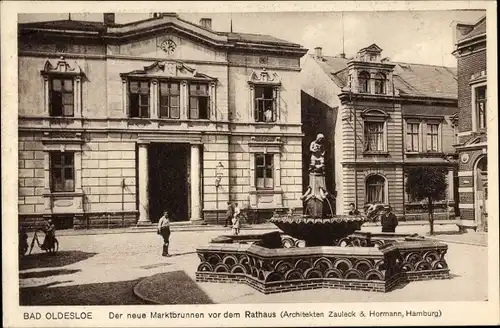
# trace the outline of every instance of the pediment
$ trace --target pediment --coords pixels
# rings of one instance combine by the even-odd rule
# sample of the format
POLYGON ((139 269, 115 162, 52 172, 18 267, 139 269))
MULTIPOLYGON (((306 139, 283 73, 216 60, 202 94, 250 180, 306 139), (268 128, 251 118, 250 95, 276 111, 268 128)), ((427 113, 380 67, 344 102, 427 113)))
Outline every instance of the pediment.
POLYGON ((78 75, 82 75, 83 72, 79 65, 74 61, 68 61, 63 58, 65 57, 60 57, 60 59, 56 61, 52 60, 48 60, 45 62, 43 70, 41 70, 42 75, 53 74, 59 74, 78 75))
POLYGON ((206 74, 200 73, 194 68, 187 65, 181 62, 172 60, 173 61, 158 61, 148 66, 143 67, 143 69, 131 71, 131 72, 121 74, 121 78, 132 77, 139 77, 162 78, 174 78, 192 80, 202 80, 215 82, 217 79, 216 77, 212 77, 206 74))
POLYGON ((272 72, 268 71, 264 68, 260 70, 253 70, 248 79, 248 82, 254 84, 271 84, 280 85, 281 83, 281 79, 279 75, 275 72, 272 72))
POLYGON ((375 52, 380 53, 383 49, 379 47, 379 46, 374 43, 374 44, 371 45, 362 49, 362 51, 371 52, 375 52))
POLYGON ((158 30, 140 38, 132 38, 118 44, 112 44, 108 45, 108 54, 113 55, 139 57, 150 59, 153 58, 160 60, 173 60, 177 61, 186 60, 220 62, 222 63, 227 61, 226 50, 213 45, 202 38, 195 37, 188 33, 179 33, 175 29, 167 28, 169 29, 158 30))
POLYGON ((171 15, 162 15, 159 17, 132 23, 113 26, 108 27, 107 35, 106 38, 120 42, 128 42, 129 38, 139 37, 143 37, 150 34, 164 34, 170 32, 184 35, 213 45, 224 46, 227 42, 227 36, 216 33, 208 29, 196 25, 179 18, 176 14, 171 15))
POLYGON ((387 119, 390 115, 384 111, 380 109, 366 109, 361 113, 361 117, 379 118, 383 119, 387 119))

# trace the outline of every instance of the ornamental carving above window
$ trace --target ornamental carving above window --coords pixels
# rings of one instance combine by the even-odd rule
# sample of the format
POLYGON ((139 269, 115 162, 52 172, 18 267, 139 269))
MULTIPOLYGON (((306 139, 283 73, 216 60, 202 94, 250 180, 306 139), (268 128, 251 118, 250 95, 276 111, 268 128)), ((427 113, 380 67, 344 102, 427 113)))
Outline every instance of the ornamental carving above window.
POLYGON ((158 61, 148 66, 144 66, 142 70, 136 70, 126 73, 121 74, 122 78, 129 76, 142 77, 154 77, 161 78, 163 77, 180 78, 201 80, 214 81, 217 79, 202 73, 198 73, 196 69, 188 66, 181 62, 177 61, 158 61))
POLYGON ((278 85, 281 84, 281 79, 277 73, 275 72, 269 72, 264 68, 261 70, 254 70, 251 74, 248 81, 250 83, 255 83, 274 84, 278 85))
POLYGON ((42 72, 43 75, 54 73, 55 74, 66 73, 79 75, 83 73, 81 69, 75 61, 71 64, 64 59, 64 57, 60 57, 60 59, 55 63, 54 64, 49 60, 46 61, 43 69, 42 72))

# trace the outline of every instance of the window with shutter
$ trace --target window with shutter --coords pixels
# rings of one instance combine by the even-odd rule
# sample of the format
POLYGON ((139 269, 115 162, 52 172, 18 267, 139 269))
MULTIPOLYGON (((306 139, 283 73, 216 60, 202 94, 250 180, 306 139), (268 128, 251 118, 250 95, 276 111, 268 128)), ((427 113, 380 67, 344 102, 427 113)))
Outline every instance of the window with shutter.
POLYGON ((190 83, 189 86, 189 119, 209 119, 209 89, 208 84, 202 83, 190 83))

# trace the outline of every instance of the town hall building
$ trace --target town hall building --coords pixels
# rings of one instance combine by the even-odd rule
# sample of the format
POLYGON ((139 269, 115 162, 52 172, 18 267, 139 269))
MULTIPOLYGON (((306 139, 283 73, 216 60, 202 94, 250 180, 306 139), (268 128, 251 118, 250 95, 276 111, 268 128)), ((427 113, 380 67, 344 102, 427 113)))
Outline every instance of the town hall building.
POLYGON ((114 14, 103 14, 103 22, 63 20, 19 24, 19 218, 23 225, 39 224, 45 218, 52 218, 58 228, 115 227, 155 223, 166 209, 174 221, 221 223, 228 201, 237 202, 241 208, 257 215, 269 216, 275 210, 300 209, 302 188, 302 142, 300 96, 300 58, 308 51, 300 45, 265 35, 214 31, 207 17, 195 25, 173 13, 159 13, 148 19, 117 25, 114 14))

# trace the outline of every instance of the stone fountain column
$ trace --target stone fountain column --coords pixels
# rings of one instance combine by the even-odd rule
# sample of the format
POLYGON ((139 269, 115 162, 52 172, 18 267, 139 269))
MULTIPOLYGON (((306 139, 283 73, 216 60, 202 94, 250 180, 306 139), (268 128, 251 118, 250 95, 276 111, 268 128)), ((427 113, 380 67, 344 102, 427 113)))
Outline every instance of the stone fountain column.
POLYGON ((321 173, 317 173, 311 172, 309 175, 309 189, 307 193, 311 193, 305 197, 306 213, 314 217, 324 217, 324 209, 326 198, 326 188, 325 175, 321 173))

